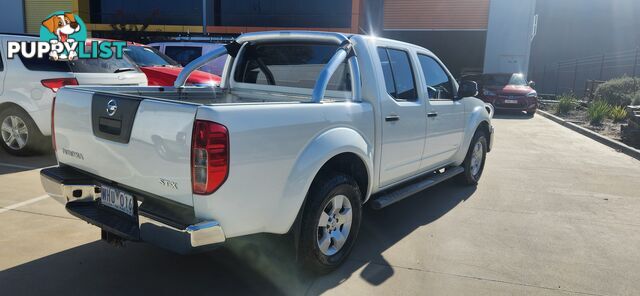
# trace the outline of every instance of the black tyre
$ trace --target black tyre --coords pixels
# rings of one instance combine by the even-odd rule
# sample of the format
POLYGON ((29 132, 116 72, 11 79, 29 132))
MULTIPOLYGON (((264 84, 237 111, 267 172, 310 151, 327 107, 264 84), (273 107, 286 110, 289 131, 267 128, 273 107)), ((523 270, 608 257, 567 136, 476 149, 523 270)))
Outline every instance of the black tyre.
POLYGON ((48 146, 46 142, 46 138, 40 132, 35 123, 27 113, 18 107, 12 106, 0 111, 0 144, 4 150, 13 155, 20 156, 30 155, 43 152, 48 146))
POLYGON ((534 117, 537 110, 538 109, 530 109, 532 110, 527 110, 526 112, 528 116, 533 117, 534 117))
POLYGON ((299 254, 304 262, 305 267, 310 268, 313 272, 325 273, 335 269, 347 258, 352 249, 360 227, 362 215, 362 197, 357 184, 352 177, 340 173, 326 174, 314 182, 308 194, 301 222, 301 228, 299 247, 299 254))
POLYGON ((462 166, 464 167, 464 171, 465 172, 455 177, 457 182, 464 185, 476 185, 481 177, 484 168, 488 146, 487 143, 487 135, 482 130, 478 130, 474 135, 462 166))

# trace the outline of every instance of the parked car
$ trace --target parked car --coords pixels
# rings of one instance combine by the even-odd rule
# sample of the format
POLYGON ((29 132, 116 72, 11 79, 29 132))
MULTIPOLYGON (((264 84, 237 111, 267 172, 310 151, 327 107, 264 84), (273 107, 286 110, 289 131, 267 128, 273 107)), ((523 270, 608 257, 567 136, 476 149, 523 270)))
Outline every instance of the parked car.
MULTIPOLYGON (((193 42, 159 42, 149 44, 149 46, 153 47, 170 57, 182 65, 185 66, 197 58, 223 46, 225 44, 217 43, 193 42)), ((227 56, 222 56, 202 66, 201 70, 221 77, 227 56)))
POLYGON ((502 110, 524 111, 533 116, 537 110, 538 102, 538 93, 532 88, 536 85, 532 82, 528 82, 523 74, 519 73, 489 73, 485 74, 463 76, 463 80, 477 81, 481 93, 477 96, 485 102, 492 104, 497 111, 502 110))
POLYGON ((457 83, 439 59, 427 49, 398 41, 359 35, 294 31, 241 34, 235 42, 195 60, 184 69, 172 90, 166 88, 68 87, 59 91, 54 108, 55 145, 59 166, 41 170, 41 181, 47 193, 64 204, 71 214, 101 228, 104 239, 112 241, 144 241, 181 253, 206 250, 224 243, 226 239, 258 233, 292 234, 300 258, 313 270, 328 271, 342 263, 352 249, 360 227, 365 202, 377 210, 452 177, 465 186, 477 184, 482 174, 487 154, 491 149, 494 131, 486 104, 476 98, 477 86, 474 82, 457 83), (228 53, 234 57, 224 74, 221 88, 183 88, 188 73, 210 60, 228 53))
MULTIPOLYGON (((183 67, 179 63, 157 50, 156 48, 136 43, 130 43, 124 49, 124 53, 139 66, 142 71, 147 75, 148 83, 151 86, 172 86, 183 67)), ((194 71, 187 80, 187 84, 192 85, 218 85, 220 82, 220 77, 216 75, 202 71, 194 71)))
POLYGON ((143 86, 147 85, 147 80, 144 74, 128 59, 83 59, 70 62, 51 61, 48 57, 28 59, 24 57, 9 59, 5 56, 8 41, 38 41, 38 37, 20 35, 0 34, 0 88, 0 131, 1 139, 0 144, 8 153, 16 155, 25 155, 51 149, 50 142, 44 137, 51 135, 51 106, 52 100, 58 90, 65 85, 126 85, 143 86))

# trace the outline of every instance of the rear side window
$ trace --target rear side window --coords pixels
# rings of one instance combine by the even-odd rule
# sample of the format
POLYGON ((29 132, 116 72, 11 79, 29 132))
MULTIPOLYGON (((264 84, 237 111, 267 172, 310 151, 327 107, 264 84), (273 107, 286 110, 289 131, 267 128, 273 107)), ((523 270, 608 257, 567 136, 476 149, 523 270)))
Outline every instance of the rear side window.
MULTIPOLYGON (((263 85, 272 85, 302 88, 313 88, 320 73, 339 47, 335 45, 313 44, 264 44, 247 46, 241 60, 237 66, 234 79, 238 82, 263 85)), ((348 66, 347 62, 342 62, 330 80, 326 90, 343 91, 350 91, 351 87, 348 66)))
POLYGON ((449 100, 453 99, 453 92, 452 83, 450 78, 442 67, 437 61, 430 57, 425 55, 417 55, 426 81, 429 99, 434 100, 440 99, 441 100, 449 100))
POLYGON ((416 101, 418 98, 414 75, 410 60, 409 55, 406 51, 387 48, 378 48, 378 53, 382 67, 387 91, 395 100, 402 101, 416 101))
POLYGON ((60 61, 54 61, 50 60, 48 56, 44 56, 41 58, 34 57, 32 58, 26 58, 19 54, 20 59, 26 68, 31 71, 39 71, 62 72, 69 72, 71 71, 68 63, 60 61))
POLYGON ((3 71, 4 70, 4 66, 2 58, 2 53, 0 53, 0 71, 3 71))
POLYGON ((113 73, 126 72, 131 71, 138 72, 138 68, 126 58, 118 59, 113 56, 109 59, 80 59, 73 61, 68 62, 72 72, 77 73, 113 73))
POLYGON ((165 54, 182 65, 185 66, 194 60, 202 55, 202 47, 188 46, 165 46, 165 54))

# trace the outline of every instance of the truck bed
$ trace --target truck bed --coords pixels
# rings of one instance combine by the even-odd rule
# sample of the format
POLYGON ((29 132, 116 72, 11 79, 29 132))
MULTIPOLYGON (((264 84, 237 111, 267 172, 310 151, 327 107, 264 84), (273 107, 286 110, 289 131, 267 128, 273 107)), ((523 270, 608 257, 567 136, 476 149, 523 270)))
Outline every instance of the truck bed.
MULTIPOLYGON (((283 87, 286 91, 281 92, 248 90, 236 90, 230 91, 218 88, 190 87, 178 89, 171 87, 127 87, 93 86, 91 87, 73 87, 73 89, 102 93, 106 95, 110 94, 121 96, 123 95, 146 99, 157 99, 204 105, 233 104, 268 103, 306 103, 311 102, 311 95, 297 92, 295 90, 283 87)), ((340 92, 328 92, 323 102, 342 102, 349 99, 340 92)))

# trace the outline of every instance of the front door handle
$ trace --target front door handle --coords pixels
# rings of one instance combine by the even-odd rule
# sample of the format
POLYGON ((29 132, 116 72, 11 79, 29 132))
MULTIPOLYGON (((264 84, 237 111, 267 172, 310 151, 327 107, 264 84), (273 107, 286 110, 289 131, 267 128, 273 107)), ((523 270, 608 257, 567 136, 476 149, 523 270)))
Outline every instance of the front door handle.
POLYGON ((427 116, 428 117, 436 117, 439 115, 437 113, 433 112, 432 113, 428 113, 427 116))
POLYGON ((390 115, 386 117, 385 116, 385 121, 390 122, 399 121, 400 117, 397 115, 390 115))

